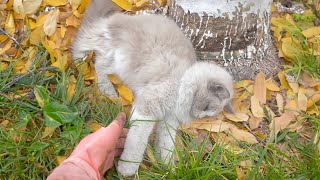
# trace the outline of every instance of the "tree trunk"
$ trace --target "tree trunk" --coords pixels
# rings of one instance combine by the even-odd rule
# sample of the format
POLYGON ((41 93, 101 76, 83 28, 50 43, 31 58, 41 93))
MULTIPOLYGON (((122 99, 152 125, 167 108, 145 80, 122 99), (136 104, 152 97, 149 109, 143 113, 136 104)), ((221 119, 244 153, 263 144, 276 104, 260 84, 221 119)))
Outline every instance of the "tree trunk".
POLYGON ((169 7, 169 16, 173 18, 178 24, 186 35, 192 40, 193 44, 197 51, 199 60, 212 61, 225 67, 230 72, 236 80, 245 79, 253 79, 257 71, 261 71, 268 75, 274 75, 279 69, 280 61, 277 57, 276 51, 271 40, 269 21, 270 23, 271 6, 272 0, 200 0, 171 0, 169 7))

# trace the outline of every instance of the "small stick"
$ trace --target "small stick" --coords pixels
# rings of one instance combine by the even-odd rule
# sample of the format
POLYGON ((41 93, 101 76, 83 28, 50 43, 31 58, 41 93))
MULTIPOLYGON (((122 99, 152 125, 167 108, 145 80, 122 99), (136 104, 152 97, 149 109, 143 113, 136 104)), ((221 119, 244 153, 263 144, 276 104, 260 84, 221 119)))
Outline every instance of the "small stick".
POLYGON ((21 49, 22 49, 22 48, 17 40, 14 38, 4 30, 1 28, 0 27, 0 31, 7 36, 8 36, 8 38, 12 40, 12 42, 13 40, 15 44, 21 49))

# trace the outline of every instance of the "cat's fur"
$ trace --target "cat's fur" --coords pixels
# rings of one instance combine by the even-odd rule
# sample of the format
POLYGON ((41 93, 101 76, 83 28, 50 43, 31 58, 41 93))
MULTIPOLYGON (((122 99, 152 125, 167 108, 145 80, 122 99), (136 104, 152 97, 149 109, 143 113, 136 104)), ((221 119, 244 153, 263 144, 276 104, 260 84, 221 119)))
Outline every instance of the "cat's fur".
MULTIPOLYGON (((104 17, 86 18, 79 31, 72 48, 74 59, 82 58, 92 50, 96 52, 95 68, 98 75, 98 82, 111 84, 107 78, 106 74, 111 73, 118 75, 124 83, 133 90, 135 99, 133 105, 133 112, 131 120, 135 120, 129 131, 125 145, 124 151, 120 159, 125 161, 119 161, 117 169, 124 176, 132 176, 138 169, 139 165, 142 160, 149 136, 156 126, 156 150, 164 161, 168 164, 172 159, 172 152, 177 128, 180 123, 188 123, 195 119, 214 116, 221 112, 229 103, 233 95, 232 77, 226 70, 212 63, 202 62, 196 62, 196 57, 194 49, 189 39, 184 35, 173 21, 163 16, 146 14, 130 16, 119 13, 109 14, 104 17)), ((108 2, 104 0, 96 0, 92 3, 102 2, 108 2)), ((110 6, 106 6, 105 12, 110 11, 110 6)), ((100 86, 101 91, 105 90, 106 86, 100 86)), ((89 8, 87 15, 91 13, 89 8)))

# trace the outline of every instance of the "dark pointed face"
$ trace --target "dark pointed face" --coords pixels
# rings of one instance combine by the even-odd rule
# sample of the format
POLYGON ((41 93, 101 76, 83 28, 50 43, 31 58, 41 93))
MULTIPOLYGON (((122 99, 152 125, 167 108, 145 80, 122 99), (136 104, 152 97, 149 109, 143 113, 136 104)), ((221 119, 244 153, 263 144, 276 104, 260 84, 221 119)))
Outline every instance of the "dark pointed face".
POLYGON ((202 85, 195 94, 194 96, 193 103, 191 109, 191 117, 199 119, 197 118, 211 117, 215 116, 221 112, 225 109, 230 112, 234 111, 229 103, 231 98, 230 92, 221 84, 211 80, 211 81, 208 82, 206 86, 202 85))

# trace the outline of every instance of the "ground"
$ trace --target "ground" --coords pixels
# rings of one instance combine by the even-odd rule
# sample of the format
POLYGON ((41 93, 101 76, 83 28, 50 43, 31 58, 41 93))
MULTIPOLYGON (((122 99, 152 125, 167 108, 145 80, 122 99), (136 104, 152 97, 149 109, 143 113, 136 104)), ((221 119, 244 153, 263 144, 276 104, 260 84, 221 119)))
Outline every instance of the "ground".
MULTIPOLYGON (((279 57, 285 60, 284 66, 274 79, 259 73, 254 80, 237 81, 234 85, 236 92, 233 102, 236 114, 221 113, 218 117, 202 119, 180 129, 175 152, 176 166, 165 166, 150 147, 147 151, 145 160, 135 178, 140 179, 288 179, 320 179, 319 139, 320 125, 320 34, 319 19, 320 1, 304 1, 305 10, 301 14, 290 11, 289 0, 283 4, 289 8, 284 10, 274 3, 271 24, 275 44, 279 52, 279 57)), ((95 84, 96 78, 92 63, 92 54, 88 57, 84 63, 76 65, 71 62, 69 47, 80 24, 83 13, 90 0, 57 0, 53 1, 45 0, 24 1, 20 0, 0 1, 0 124, 0 176, 9 179, 43 179, 69 155, 81 138, 107 124, 121 111, 125 111, 129 116, 131 102, 135 99, 130 90, 113 75, 109 76, 119 92, 119 99, 111 99, 100 94, 95 84)), ((145 7, 147 1, 119 1, 118 4, 126 10, 133 7, 134 11, 145 7)), ((112 169, 104 176, 108 179, 118 179, 121 177, 112 169)), ((159 3, 165 6, 165 0, 159 3)))

